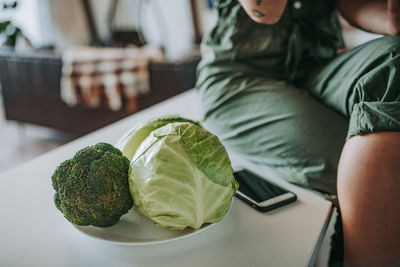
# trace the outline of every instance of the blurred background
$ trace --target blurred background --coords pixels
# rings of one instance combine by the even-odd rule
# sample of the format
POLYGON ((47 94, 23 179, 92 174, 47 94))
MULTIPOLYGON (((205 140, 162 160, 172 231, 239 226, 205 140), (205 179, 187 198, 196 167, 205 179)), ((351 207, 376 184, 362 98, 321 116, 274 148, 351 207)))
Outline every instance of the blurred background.
POLYGON ((203 34, 215 23, 216 15, 211 1, 201 0, 72 0, 65 1, 54 0, 0 0, 0 173, 67 142, 184 91, 194 87, 196 76, 195 72, 199 58, 199 43, 203 34), (97 104, 87 103, 89 97, 100 99, 97 104), (101 73, 92 69, 103 69, 101 73))
MULTIPOLYGON (((200 59, 199 44, 203 35, 210 30, 216 21, 216 14, 211 0, 39 0, 0 0, 0 172, 5 171, 43 153, 81 136, 189 89, 193 88, 196 80, 196 67, 200 59)), ((354 29, 342 20, 347 49, 378 36, 354 29)))

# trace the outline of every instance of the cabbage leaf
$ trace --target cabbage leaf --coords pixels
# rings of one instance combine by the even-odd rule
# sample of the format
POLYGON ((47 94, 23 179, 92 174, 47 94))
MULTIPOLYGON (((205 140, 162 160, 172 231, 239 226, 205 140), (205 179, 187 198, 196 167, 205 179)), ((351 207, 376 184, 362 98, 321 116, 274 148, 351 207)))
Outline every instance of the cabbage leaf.
POLYGON ((233 196, 239 187, 233 176, 233 172, 227 152, 216 136, 202 128, 198 124, 188 120, 179 118, 178 120, 162 121, 154 121, 146 127, 140 127, 129 136, 135 140, 125 139, 124 143, 130 147, 121 150, 129 155, 133 153, 129 183, 132 196, 137 209, 157 224, 161 226, 179 230, 189 227, 199 229, 204 223, 214 223, 220 221, 229 210, 233 196))

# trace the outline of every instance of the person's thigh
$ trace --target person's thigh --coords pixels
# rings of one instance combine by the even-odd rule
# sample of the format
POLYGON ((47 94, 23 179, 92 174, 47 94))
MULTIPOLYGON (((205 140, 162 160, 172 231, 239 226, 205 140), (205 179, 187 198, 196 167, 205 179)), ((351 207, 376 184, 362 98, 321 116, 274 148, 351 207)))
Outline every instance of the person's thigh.
POLYGON ((200 88, 205 106, 205 126, 219 137, 224 144, 253 162, 273 167, 283 174, 283 178, 290 182, 306 187, 329 193, 336 194, 336 180, 338 160, 345 140, 348 122, 345 117, 321 104, 310 96, 286 83, 267 79, 250 77, 232 80, 228 77, 219 81, 213 81, 212 85, 206 88, 200 88), (215 106, 208 100, 213 93, 217 93, 223 89, 231 93, 215 106))
POLYGON ((349 132, 347 138, 360 134, 382 131, 400 131, 400 35, 395 36, 387 36, 371 41, 353 49, 339 56, 327 63, 310 72, 305 81, 298 85, 308 91, 322 102, 346 116, 350 118, 349 132))

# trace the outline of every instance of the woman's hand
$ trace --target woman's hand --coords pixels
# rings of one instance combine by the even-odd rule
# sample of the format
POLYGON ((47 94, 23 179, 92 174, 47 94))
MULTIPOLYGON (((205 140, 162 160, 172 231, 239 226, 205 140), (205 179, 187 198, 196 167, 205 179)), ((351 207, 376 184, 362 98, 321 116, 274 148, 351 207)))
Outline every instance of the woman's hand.
POLYGON ((252 19, 256 22, 264 24, 273 24, 277 23, 280 19, 285 9, 288 0, 239 0, 239 1, 246 12, 250 17, 252 19))
POLYGON ((339 10, 342 15, 350 24, 363 30, 379 34, 389 35, 400 34, 400 0, 339 0, 339 10))

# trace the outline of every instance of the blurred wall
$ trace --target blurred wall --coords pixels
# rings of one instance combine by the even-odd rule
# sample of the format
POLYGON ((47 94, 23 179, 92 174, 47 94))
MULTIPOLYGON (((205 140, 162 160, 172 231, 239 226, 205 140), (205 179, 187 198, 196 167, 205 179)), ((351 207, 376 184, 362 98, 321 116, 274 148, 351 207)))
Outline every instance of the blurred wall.
MULTIPOLYGON (((181 57, 191 50, 194 42, 194 33, 189 0, 120 0, 117 12, 116 25, 121 28, 131 28, 141 26, 143 34, 150 44, 163 46, 166 51, 168 58, 173 59, 181 57)), ((0 11, 0 19, 12 16, 14 21, 22 28, 35 46, 53 44, 60 50, 73 45, 84 45, 89 43, 89 33, 81 0, 19 0, 19 8, 11 15, 0 11)), ((94 17, 99 34, 103 39, 107 39, 110 33, 107 18, 111 0, 90 0, 94 13, 94 17)), ((201 13, 206 11, 206 0, 196 0, 201 13)), ((201 21, 205 26, 208 22, 201 21)))
MULTIPOLYGON (((118 17, 116 18, 115 23, 118 27, 123 28, 141 27, 145 39, 151 44, 165 47, 168 58, 177 58, 189 52, 192 48, 194 37, 193 25, 191 16, 190 1, 186 0, 120 0, 117 10, 118 17)), ((104 39, 108 37, 107 13, 111 2, 110 0, 91 0, 92 6, 95 11, 95 17, 99 32, 104 39)))
POLYGON ((54 0, 40 0, 44 2, 47 2, 48 10, 47 18, 42 17, 41 20, 46 20, 51 26, 47 33, 49 37, 45 38, 51 41, 55 46, 59 50, 75 45, 84 45, 89 43, 90 36, 84 15, 84 11, 80 0, 70 0, 66 1, 54 0))

